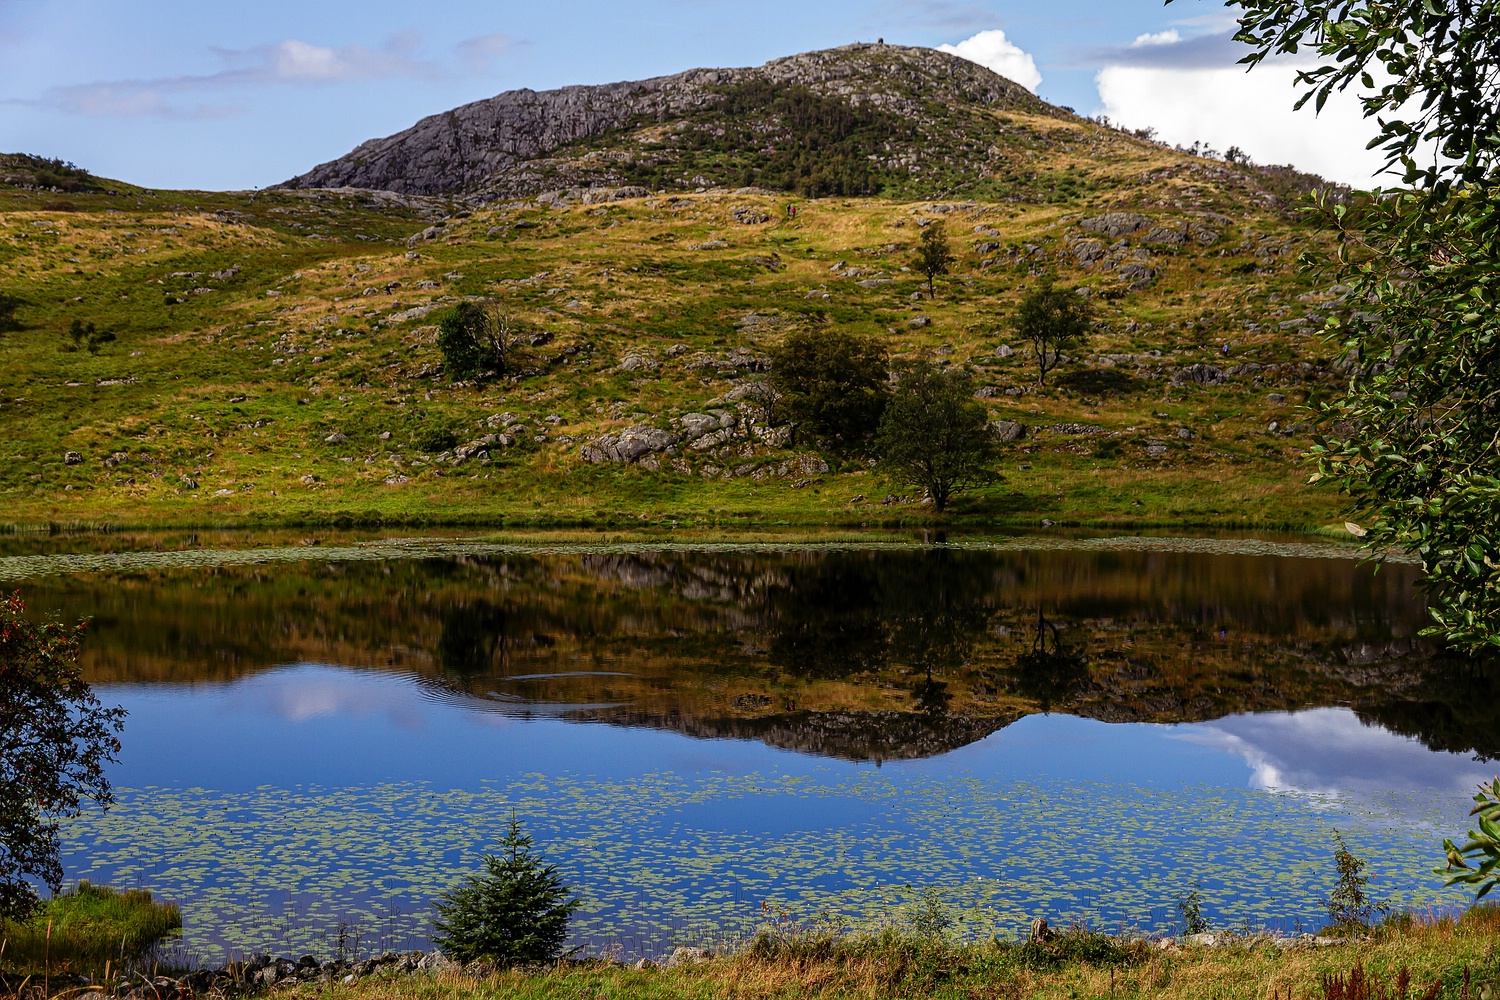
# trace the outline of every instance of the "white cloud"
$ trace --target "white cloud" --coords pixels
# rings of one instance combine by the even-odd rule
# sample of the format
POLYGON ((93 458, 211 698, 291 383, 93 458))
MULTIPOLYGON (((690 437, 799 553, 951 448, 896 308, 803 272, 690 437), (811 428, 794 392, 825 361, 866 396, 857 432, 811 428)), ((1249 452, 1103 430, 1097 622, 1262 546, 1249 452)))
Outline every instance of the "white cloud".
POLYGON ((1032 56, 1009 40, 1002 29, 989 29, 981 32, 955 45, 947 44, 939 46, 940 50, 986 67, 1034 92, 1043 80, 1032 56))
POLYGON ((506 33, 494 33, 467 39, 455 45, 455 51, 469 72, 476 75, 487 73, 490 69, 491 62, 496 58, 509 53, 518 43, 516 39, 506 33))
POLYGON ((1149 46, 1177 44, 1183 40, 1180 34, 1176 29, 1169 29, 1165 31, 1153 33, 1144 33, 1136 37, 1131 46, 1135 48, 1149 46))
MULTIPOLYGON (((421 40, 413 31, 393 36, 378 50, 359 45, 329 47, 291 39, 241 50, 213 49, 225 67, 214 73, 149 79, 105 81, 51 87, 38 98, 0 101, 90 117, 155 117, 185 119, 219 118, 241 113, 237 108, 192 102, 188 95, 206 92, 216 93, 263 86, 318 86, 403 77, 437 79, 449 70, 437 61, 418 57, 421 40)), ((507 35, 493 34, 463 40, 452 49, 457 61, 469 74, 486 72, 492 60, 506 53, 517 43, 507 35)))
POLYGON ((1222 39, 1167 40, 1167 32, 1143 37, 1108 61, 1095 77, 1104 115, 1126 128, 1154 128, 1160 140, 1186 146, 1201 141, 1220 152, 1236 145, 1259 163, 1288 164, 1358 188, 1393 182, 1393 178, 1374 178, 1384 162, 1381 153, 1364 148, 1376 132, 1353 93, 1334 93, 1318 115, 1310 106, 1292 110, 1301 90, 1294 82, 1298 66, 1285 62, 1268 61, 1247 72, 1245 67, 1232 65, 1222 39))

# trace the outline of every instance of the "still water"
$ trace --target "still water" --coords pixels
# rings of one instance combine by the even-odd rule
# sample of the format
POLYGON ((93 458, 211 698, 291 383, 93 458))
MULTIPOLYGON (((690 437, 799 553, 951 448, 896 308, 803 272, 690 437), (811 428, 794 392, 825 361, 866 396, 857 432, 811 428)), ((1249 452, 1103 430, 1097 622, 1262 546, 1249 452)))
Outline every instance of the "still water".
POLYGON ((1496 684, 1481 667, 1440 656, 1417 637, 1425 616, 1410 567, 1369 568, 1312 547, 1119 544, 1055 549, 1004 547, 524 551, 479 545, 381 545, 317 552, 149 554, 89 563, 68 555, 0 558, 36 614, 93 619, 85 665, 103 700, 129 709, 114 809, 68 828, 69 876, 149 888, 183 905, 187 951, 209 961, 231 950, 315 951, 422 946, 433 896, 476 865, 514 813, 583 899, 574 937, 593 951, 638 955, 745 934, 768 915, 860 927, 902 922, 924 892, 936 892, 969 936, 1018 935, 1032 916, 1169 930, 1181 895, 1196 887, 1216 925, 1317 929, 1333 879, 1333 831, 1371 862, 1377 892, 1399 906, 1453 905, 1465 897, 1439 890, 1440 838, 1463 832, 1471 788, 1497 771, 1496 684))

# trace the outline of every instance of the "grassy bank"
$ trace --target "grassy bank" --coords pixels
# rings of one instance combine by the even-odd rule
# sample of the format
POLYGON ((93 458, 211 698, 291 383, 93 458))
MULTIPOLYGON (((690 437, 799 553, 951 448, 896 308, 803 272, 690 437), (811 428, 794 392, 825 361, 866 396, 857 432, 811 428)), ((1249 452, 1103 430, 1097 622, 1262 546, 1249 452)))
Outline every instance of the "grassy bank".
POLYGON ((960 947, 895 935, 864 939, 809 938, 789 940, 763 938, 739 954, 694 966, 640 970, 605 964, 567 964, 547 970, 504 972, 484 979, 455 975, 370 978, 350 984, 300 985, 288 995, 375 1000, 444 1000, 464 998, 659 998, 663 1000, 725 998, 859 997, 1018 998, 1150 997, 1195 1000, 1270 998, 1434 998, 1474 1000, 1493 995, 1500 980, 1500 912, 1485 907, 1457 919, 1404 917, 1388 923, 1368 938, 1330 947, 1281 949, 1262 939, 1246 938, 1221 947, 1172 946, 1073 932, 1046 946, 993 944, 960 947), (1350 985, 1362 978, 1367 993, 1350 985))

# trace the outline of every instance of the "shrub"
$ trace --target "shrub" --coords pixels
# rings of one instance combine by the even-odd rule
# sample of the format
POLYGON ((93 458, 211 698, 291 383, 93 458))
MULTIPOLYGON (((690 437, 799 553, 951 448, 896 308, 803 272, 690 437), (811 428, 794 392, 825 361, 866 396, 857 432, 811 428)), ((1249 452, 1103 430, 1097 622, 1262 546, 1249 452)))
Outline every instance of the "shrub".
POLYGON ((1202 896, 1195 887, 1177 901, 1176 908, 1183 923, 1185 933, 1190 935, 1204 933, 1210 930, 1210 923, 1202 911, 1202 896))
POLYGON ((18 297, 5 293, 0 293, 0 333, 19 330, 23 327, 16 318, 16 312, 24 301, 18 297))
POLYGON ((771 350, 771 385, 781 394, 786 414, 823 445, 837 451, 852 451, 866 444, 875 434, 887 402, 887 356, 885 347, 874 339, 846 333, 800 331, 789 334, 781 345, 771 350))
POLYGON ((484 856, 484 873, 471 877, 442 896, 435 905, 438 914, 433 941, 441 950, 462 963, 484 958, 504 964, 547 962, 561 956, 570 916, 579 907, 579 899, 569 899, 569 891, 554 866, 546 865, 532 851, 533 839, 523 833, 519 822, 513 815, 499 855, 484 856))
POLYGON ((66 352, 75 352, 81 348, 86 350, 92 355, 97 355, 103 344, 115 341, 117 336, 112 332, 98 330, 92 320, 86 323, 74 318, 65 336, 67 338, 61 349, 66 352))
POLYGON ((516 328, 510 317, 494 307, 487 308, 479 303, 467 302, 458 305, 444 315, 439 322, 438 347, 443 356, 445 369, 450 379, 456 381, 474 378, 488 372, 504 374, 510 365, 518 336, 516 328))

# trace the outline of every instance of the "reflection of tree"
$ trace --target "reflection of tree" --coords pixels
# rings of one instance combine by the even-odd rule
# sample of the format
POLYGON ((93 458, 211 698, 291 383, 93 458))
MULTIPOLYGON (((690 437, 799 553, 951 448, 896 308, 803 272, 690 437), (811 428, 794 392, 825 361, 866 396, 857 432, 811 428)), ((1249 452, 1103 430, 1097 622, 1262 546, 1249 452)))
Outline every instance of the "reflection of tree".
POLYGON ((440 638, 437 647, 437 659, 443 670, 465 676, 489 672, 498 667, 502 672, 509 661, 510 641, 510 617, 505 609, 481 600, 466 604, 453 604, 444 611, 440 638))
POLYGON ((1500 703, 1500 661, 1438 654, 1431 657, 1420 672, 1420 683, 1375 705, 1360 705, 1357 714, 1366 723, 1375 722, 1397 733, 1414 737, 1431 750, 1475 755, 1484 760, 1500 760, 1500 730, 1496 726, 1495 706, 1500 703))
POLYGON ((930 681, 934 672, 957 670, 971 659, 976 642, 989 622, 990 577, 986 563, 950 550, 938 549, 908 556, 888 568, 882 579, 883 611, 890 625, 892 658, 914 670, 924 671, 930 681))
POLYGON ((798 566, 788 574, 786 584, 773 590, 773 634, 768 655, 771 662, 793 673, 810 678, 837 678, 881 669, 886 664, 888 635, 880 607, 881 564, 865 555, 831 553, 809 565, 798 566))
POLYGON ((1044 711, 1067 700, 1075 694, 1087 676, 1087 662, 1081 652, 1069 649, 1063 643, 1056 625, 1044 617, 1043 611, 1039 606, 1037 614, 1036 632, 1031 649, 1018 657, 1014 666, 1016 690, 1022 695, 1039 703, 1044 711))
POLYGON ((929 673, 913 686, 913 696, 917 710, 926 716, 937 717, 946 713, 951 697, 948 691, 948 686, 945 682, 934 680, 929 673))
POLYGON ((947 699, 935 675, 964 666, 989 619, 990 563, 970 555, 940 549, 926 552, 879 555, 834 553, 792 571, 772 594, 770 661, 796 674, 814 678, 837 678, 882 670, 894 662, 924 675, 929 694, 918 698, 923 706, 947 699))

